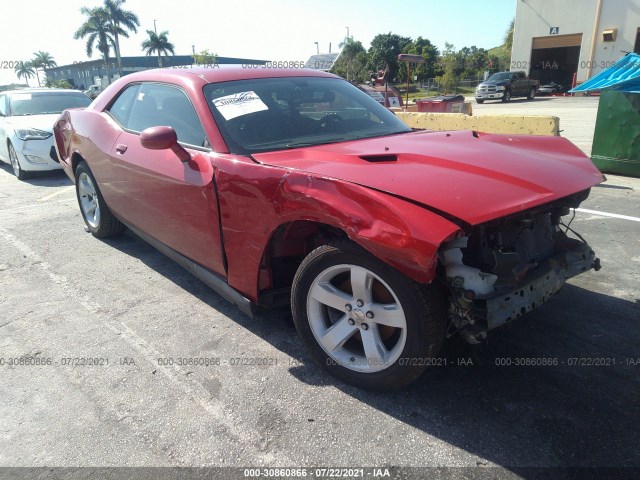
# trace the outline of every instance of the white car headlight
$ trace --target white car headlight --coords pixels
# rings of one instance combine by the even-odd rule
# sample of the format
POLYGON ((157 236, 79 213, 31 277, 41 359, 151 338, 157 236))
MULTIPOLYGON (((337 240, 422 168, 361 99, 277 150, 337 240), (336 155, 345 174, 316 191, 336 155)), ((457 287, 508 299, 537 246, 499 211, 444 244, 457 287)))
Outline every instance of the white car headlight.
POLYGON ((496 91, 501 91, 505 90, 505 87, 503 86, 497 86, 496 89, 496 91))
POLYGON ((20 128, 16 130, 16 135, 19 139, 24 141, 27 140, 37 140, 46 139, 52 136, 52 133, 32 128, 20 128))

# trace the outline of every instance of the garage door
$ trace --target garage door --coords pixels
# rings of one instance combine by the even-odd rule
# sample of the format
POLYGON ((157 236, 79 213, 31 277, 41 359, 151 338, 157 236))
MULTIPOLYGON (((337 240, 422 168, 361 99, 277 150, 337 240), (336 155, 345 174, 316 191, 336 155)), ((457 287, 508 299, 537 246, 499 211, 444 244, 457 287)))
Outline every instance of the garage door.
POLYGON ((533 42, 532 49, 542 49, 568 47, 581 46, 582 40, 582 33, 577 34, 563 35, 556 35, 541 37, 537 37, 533 38, 533 42))

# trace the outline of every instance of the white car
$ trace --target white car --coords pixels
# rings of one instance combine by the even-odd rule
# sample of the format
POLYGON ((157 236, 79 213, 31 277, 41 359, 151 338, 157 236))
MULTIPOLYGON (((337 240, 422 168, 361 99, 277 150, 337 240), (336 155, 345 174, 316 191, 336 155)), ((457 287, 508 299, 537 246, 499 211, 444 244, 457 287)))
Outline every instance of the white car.
POLYGON ((16 177, 21 180, 27 178, 30 172, 61 169, 53 144, 52 128, 59 115, 63 110, 71 108, 84 108, 92 102, 85 94, 77 90, 59 89, 42 89, 29 89, 0 92, 0 160, 11 164, 16 177))

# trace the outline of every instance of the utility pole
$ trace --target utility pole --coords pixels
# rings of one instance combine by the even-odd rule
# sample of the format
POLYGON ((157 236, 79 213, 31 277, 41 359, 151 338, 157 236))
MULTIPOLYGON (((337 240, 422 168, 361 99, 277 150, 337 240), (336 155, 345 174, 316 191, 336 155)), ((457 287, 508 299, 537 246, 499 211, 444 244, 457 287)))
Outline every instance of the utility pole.
POLYGON ((157 35, 156 21, 155 19, 153 20, 154 24, 154 31, 157 35))
POLYGON ((317 48, 317 54, 319 54, 319 44, 316 40, 316 42, 314 42, 317 48))

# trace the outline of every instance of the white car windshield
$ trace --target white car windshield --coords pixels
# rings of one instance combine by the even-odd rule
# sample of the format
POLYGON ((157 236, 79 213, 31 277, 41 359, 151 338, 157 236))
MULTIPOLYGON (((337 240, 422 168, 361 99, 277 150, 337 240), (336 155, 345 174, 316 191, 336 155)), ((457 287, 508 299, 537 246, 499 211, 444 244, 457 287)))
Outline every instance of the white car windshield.
POLYGON ((11 116, 37 115, 48 114, 58 114, 69 108, 87 107, 92 101, 87 96, 80 92, 26 92, 24 93, 17 93, 9 95, 10 105, 9 109, 11 116))

